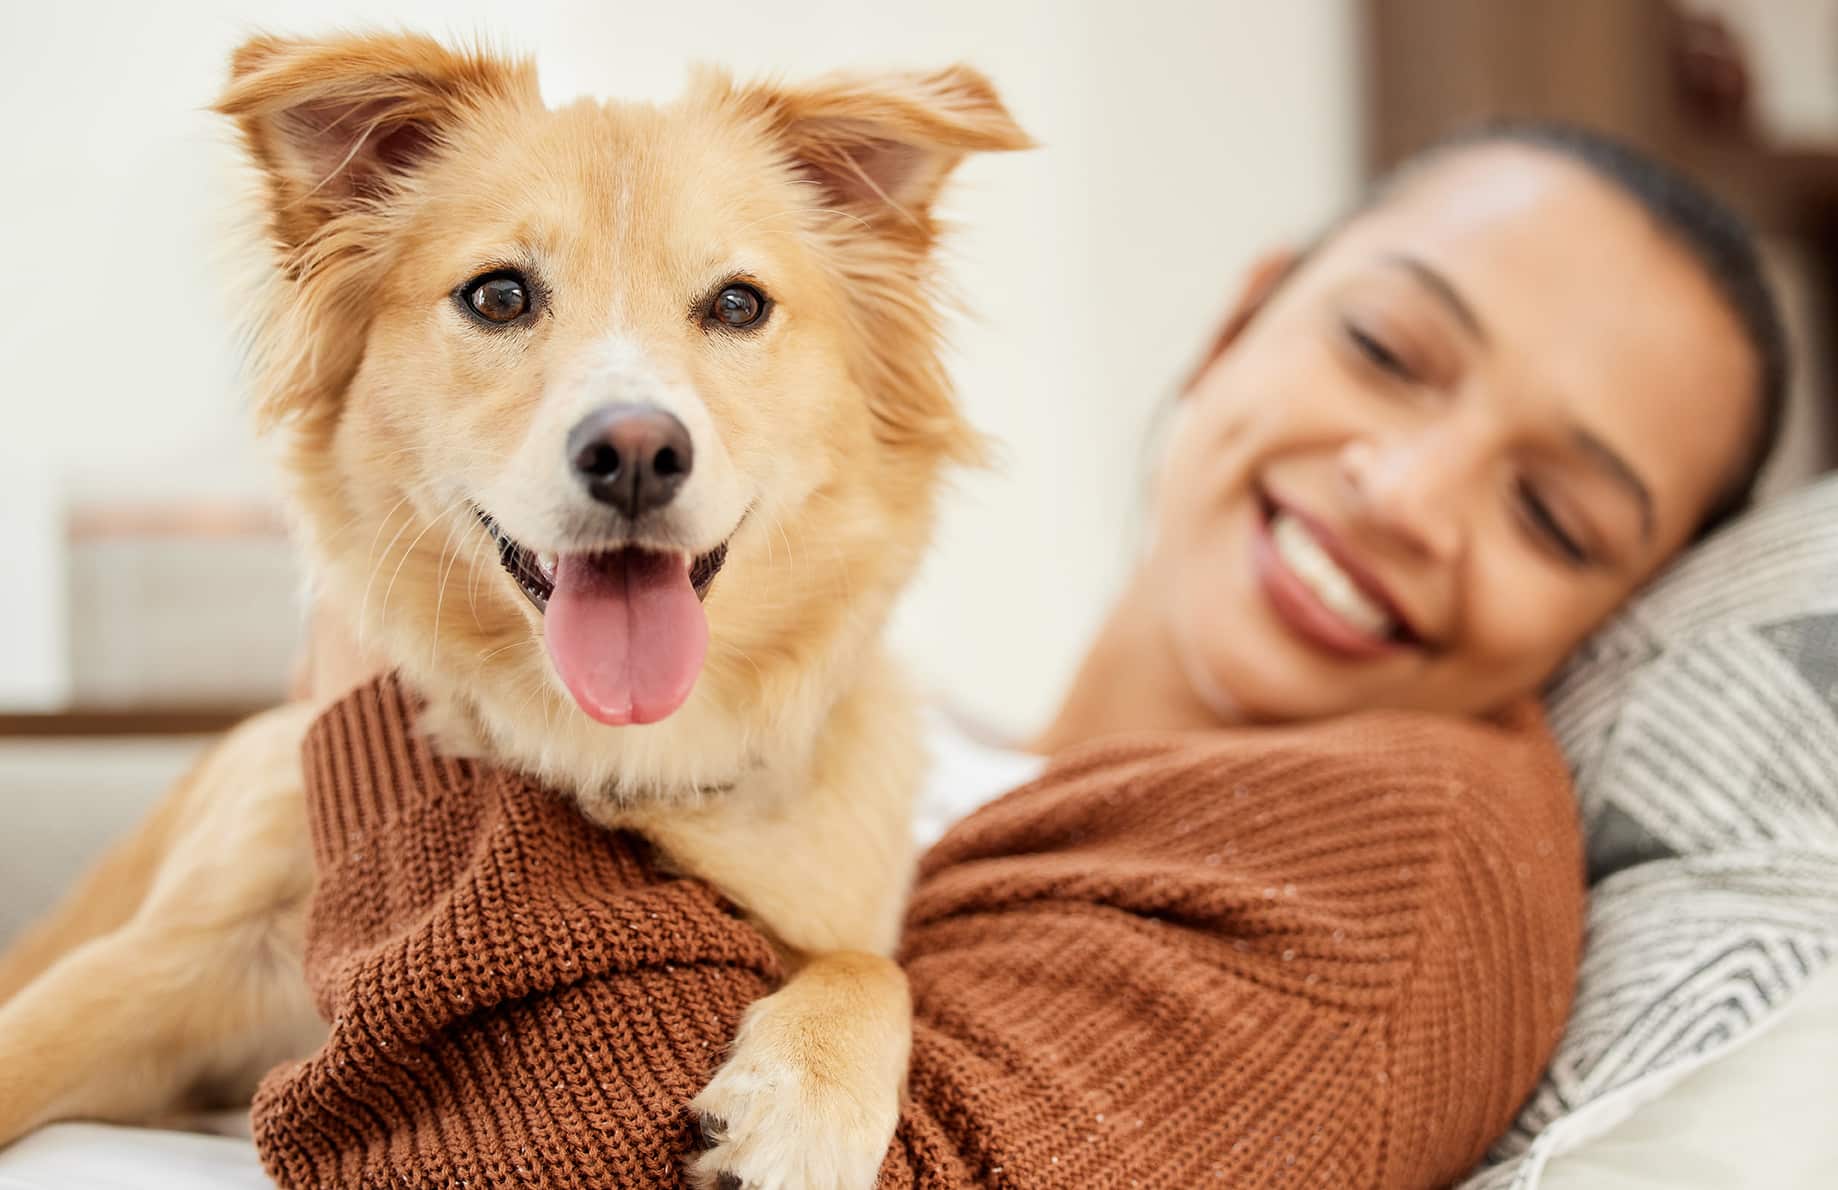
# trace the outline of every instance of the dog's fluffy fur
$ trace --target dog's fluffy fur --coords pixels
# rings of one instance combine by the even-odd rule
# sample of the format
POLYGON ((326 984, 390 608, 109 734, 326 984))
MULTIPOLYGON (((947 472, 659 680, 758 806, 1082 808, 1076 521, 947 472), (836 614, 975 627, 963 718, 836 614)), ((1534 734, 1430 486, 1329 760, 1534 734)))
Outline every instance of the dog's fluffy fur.
MULTIPOLYGON (((405 35, 252 41, 238 50, 219 110, 234 120, 264 181, 266 225, 277 263, 273 302, 257 328, 262 415, 279 428, 319 599, 426 697, 444 745, 533 772, 605 824, 642 830, 682 869, 709 880, 750 911, 793 960, 791 982, 750 1011, 732 1054, 696 1105, 723 1127, 691 1171, 704 1184, 728 1172, 749 1186, 869 1185, 892 1131, 908 1044, 908 998, 891 951, 908 869, 907 809, 918 760, 906 698, 877 641, 890 604, 924 549, 941 469, 977 453, 940 367, 931 274, 934 196, 964 154, 1026 143, 984 78, 969 70, 747 86, 704 72, 674 105, 542 105, 530 65, 405 35), (607 728, 577 709, 543 653, 543 617, 505 572, 478 512, 534 551, 594 548, 591 510, 564 462, 563 437, 585 413, 610 401, 654 405, 676 415, 694 439, 695 470, 648 539, 690 555, 728 551, 705 603, 711 643, 689 700, 659 723, 607 728), (517 326, 485 327, 454 300, 467 279, 503 267, 524 273, 539 303, 517 326), (772 312, 761 328, 739 333, 705 318, 710 293, 738 278, 767 292, 772 312), (821 1021, 824 1046, 800 1038, 821 1021)), ((299 970, 302 908, 311 886, 296 751, 311 710, 293 706, 235 731, 71 900, 0 965, 0 1145, 55 1117, 149 1120, 201 1094, 245 1094, 268 1064, 312 1047, 318 1030, 299 970)))

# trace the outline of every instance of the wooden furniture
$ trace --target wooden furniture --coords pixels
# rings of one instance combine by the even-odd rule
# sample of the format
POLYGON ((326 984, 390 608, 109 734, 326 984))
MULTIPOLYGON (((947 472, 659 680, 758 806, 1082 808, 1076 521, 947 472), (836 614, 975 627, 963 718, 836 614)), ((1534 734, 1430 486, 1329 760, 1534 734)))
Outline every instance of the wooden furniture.
POLYGON ((265 504, 235 501, 182 504, 89 504, 66 510, 60 590, 67 592, 64 649, 70 696, 64 705, 41 710, 0 707, 0 740, 188 736, 218 732, 286 697, 302 641, 300 565, 277 513, 265 504))

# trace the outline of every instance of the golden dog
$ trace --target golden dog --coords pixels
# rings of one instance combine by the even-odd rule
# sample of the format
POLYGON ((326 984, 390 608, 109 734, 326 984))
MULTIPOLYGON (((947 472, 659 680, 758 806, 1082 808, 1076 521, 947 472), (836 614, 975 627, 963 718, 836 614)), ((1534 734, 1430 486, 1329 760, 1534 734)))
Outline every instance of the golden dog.
MULTIPOLYGON (((259 322, 258 385, 264 414, 280 428, 317 598, 426 699, 443 747, 532 772, 606 826, 641 830, 676 864, 741 904, 787 953, 793 977, 748 1012, 730 1056, 693 1106, 713 1122, 713 1147, 691 1160, 692 1179, 768 1188, 870 1185, 894 1128, 909 1041, 908 991, 890 954, 909 875, 908 809, 920 762, 907 696, 878 643, 887 611, 926 546, 942 469, 977 452, 942 369, 933 289, 934 196, 964 154, 1028 143, 985 80, 971 70, 747 86, 704 72, 674 105, 543 105, 529 65, 405 35, 253 41, 238 50, 219 110, 233 119, 264 181, 275 298, 259 322)), ((238 1101, 275 1062, 310 1051, 322 1035, 301 972, 303 910, 313 884, 297 751, 312 708, 291 705, 239 726, 0 968, 0 1145, 53 1118, 152 1119, 203 1101, 238 1101)))

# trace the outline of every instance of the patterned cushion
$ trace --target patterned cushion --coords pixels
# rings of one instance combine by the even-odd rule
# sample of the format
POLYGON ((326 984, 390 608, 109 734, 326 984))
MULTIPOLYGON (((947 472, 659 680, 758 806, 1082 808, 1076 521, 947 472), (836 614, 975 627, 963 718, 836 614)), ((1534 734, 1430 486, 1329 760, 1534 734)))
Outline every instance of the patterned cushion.
POLYGON ((1470 1188, 1533 1187, 1545 1159, 1598 1133, 1752 1031, 1838 951, 1838 476, 1753 512, 1689 554, 1588 642, 1548 692, 1551 721, 1576 773, 1592 886, 1587 941, 1572 1020, 1544 1081, 1470 1188))

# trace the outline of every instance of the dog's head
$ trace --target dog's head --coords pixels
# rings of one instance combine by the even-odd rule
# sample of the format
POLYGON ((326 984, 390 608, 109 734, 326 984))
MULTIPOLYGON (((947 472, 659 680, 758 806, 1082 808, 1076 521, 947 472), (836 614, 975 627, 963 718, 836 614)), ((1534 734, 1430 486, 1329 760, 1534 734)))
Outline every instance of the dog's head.
POLYGON ((700 785, 727 779, 768 734, 811 726, 917 561, 942 464, 975 453, 939 363, 931 273, 934 196, 965 153, 1027 143, 984 79, 970 70, 747 87, 705 72, 674 105, 542 105, 530 66, 405 35, 315 41, 254 40, 238 50, 219 109, 234 118, 265 180, 267 229, 278 256, 277 305, 262 318, 260 383, 265 410, 284 425, 319 584, 365 640, 431 694, 460 700, 508 758, 571 784, 700 785))

